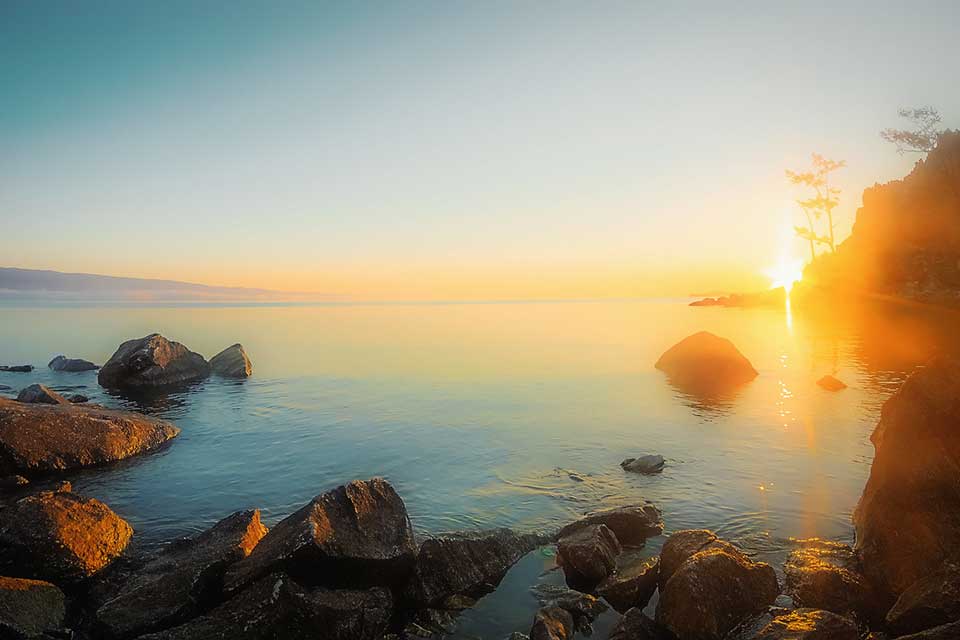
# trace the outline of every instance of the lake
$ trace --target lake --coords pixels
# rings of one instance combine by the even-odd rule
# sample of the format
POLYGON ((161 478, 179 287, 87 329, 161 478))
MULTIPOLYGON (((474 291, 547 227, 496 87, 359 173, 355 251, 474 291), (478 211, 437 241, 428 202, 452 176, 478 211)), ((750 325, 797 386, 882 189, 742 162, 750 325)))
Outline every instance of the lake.
MULTIPOLYGON (((16 390, 32 382, 77 389, 99 404, 138 410, 173 420, 183 432, 163 451, 71 476, 75 492, 103 500, 134 526, 136 544, 149 548, 176 537, 195 534, 236 509, 259 507, 270 525, 318 494, 354 478, 383 475, 399 490, 418 533, 503 526, 547 532, 593 508, 651 500, 662 509, 667 529, 711 528, 779 569, 795 538, 818 536, 853 542, 850 516, 868 475, 873 452, 869 438, 882 404, 910 371, 940 349, 955 348, 957 317, 894 307, 867 306, 816 312, 690 308, 685 299, 558 303, 256 305, 180 305, 0 303, 0 363, 37 365, 33 374, 0 373, 0 383, 16 390), (209 357, 234 342, 243 343, 254 364, 253 378, 239 382, 213 378, 186 389, 147 398, 129 398, 99 389, 95 373, 53 373, 45 365, 57 353, 103 363, 122 341, 157 331, 209 357), (760 376, 723 400, 692 397, 672 387, 653 364, 670 345, 701 329, 727 337, 752 361, 760 376), (623 472, 619 461, 643 453, 660 453, 668 459, 664 472, 650 477, 623 472), (837 394, 824 391, 814 381, 832 373, 850 386, 837 394)), ((504 587, 462 618, 460 636, 500 637, 528 628, 536 604, 526 591, 533 580, 560 581, 549 552, 535 552, 509 574, 504 587)), ((647 543, 652 554, 663 538, 647 543)))

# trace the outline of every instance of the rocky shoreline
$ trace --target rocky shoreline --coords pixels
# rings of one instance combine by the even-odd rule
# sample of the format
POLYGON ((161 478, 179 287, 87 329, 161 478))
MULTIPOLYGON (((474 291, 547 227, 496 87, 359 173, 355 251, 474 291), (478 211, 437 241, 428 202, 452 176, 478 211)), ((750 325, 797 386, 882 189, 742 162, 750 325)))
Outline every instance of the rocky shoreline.
MULTIPOLYGON (((782 584, 775 569, 707 530, 673 531, 657 556, 644 551, 648 539, 662 534, 669 515, 647 502, 587 513, 550 536, 499 529, 416 537, 403 500, 386 479, 356 480, 322 493, 268 529, 256 509, 234 512, 194 538, 175 540, 147 556, 133 548, 134 529, 103 502, 75 494, 66 482, 53 491, 32 491, 28 479, 111 462, 157 449, 180 432, 172 423, 142 415, 69 402, 51 390, 35 389, 20 402, 0 398, 0 472, 8 477, 0 486, 0 638, 156 639, 249 638, 396 640, 449 637, 459 616, 498 586, 509 570, 529 553, 554 551, 566 586, 536 585, 540 609, 510 639, 561 640, 590 635, 595 618, 612 607, 619 617, 608 638, 619 640, 846 640, 895 638, 933 640, 960 637, 960 367, 960 361, 940 357, 911 376, 886 403, 873 437, 877 455, 854 519, 856 547, 819 539, 800 540, 784 565, 782 584)), ((124 343, 100 371, 102 383, 132 388, 181 382, 219 370, 221 375, 250 375, 252 367, 237 344, 217 356, 223 368, 156 334, 124 343)), ((675 382, 693 386, 748 383, 758 373, 730 342, 701 332, 668 350, 656 365, 675 382)))

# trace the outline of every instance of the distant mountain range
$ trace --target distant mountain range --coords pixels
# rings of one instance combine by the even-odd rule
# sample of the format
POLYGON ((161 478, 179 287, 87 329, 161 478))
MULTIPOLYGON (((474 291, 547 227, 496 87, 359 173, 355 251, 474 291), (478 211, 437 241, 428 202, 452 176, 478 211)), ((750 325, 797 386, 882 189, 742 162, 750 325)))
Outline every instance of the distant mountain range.
POLYGON ((122 277, 77 273, 64 273, 55 271, 0 267, 0 297, 56 297, 137 300, 172 300, 176 299, 195 300, 210 299, 227 300, 276 299, 283 297, 303 297, 303 294, 290 294, 273 290, 237 287, 223 287, 176 281, 122 277))

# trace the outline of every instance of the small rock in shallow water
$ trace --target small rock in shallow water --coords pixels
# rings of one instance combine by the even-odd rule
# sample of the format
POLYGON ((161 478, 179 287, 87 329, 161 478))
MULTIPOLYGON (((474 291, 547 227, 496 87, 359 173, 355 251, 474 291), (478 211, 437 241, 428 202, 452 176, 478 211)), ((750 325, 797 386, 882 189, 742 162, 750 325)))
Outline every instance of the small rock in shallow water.
POLYGON ((839 391, 848 387, 846 384, 838 379, 830 375, 825 375, 817 381, 817 385, 826 390, 831 391, 839 391))
POLYGON ((20 578, 0 577, 0 637, 31 638, 40 637, 44 632, 57 630, 62 626, 66 611, 64 593, 56 586, 48 582, 20 578))
POLYGON ((99 369, 97 364, 81 359, 66 358, 64 355, 58 355, 48 363, 48 367, 54 371, 65 372, 81 372, 99 369))
POLYGON ((242 345, 238 343, 226 348, 211 359, 209 364, 212 372, 223 377, 246 378, 252 374, 252 365, 242 345))
POLYGON ((31 365, 14 365, 12 366, 0 366, 0 372, 30 372, 35 368, 31 365))
POLYGON ((529 635, 530 640, 569 640, 573 638, 575 627, 574 619, 568 611, 559 607, 552 606, 542 608, 536 613, 531 631, 529 635))
POLYGON ((651 474, 660 472, 663 470, 665 463, 663 456, 656 454, 649 454, 634 458, 628 458, 619 464, 624 470, 637 473, 646 474, 651 474))
POLYGON ((41 384, 33 384, 21 390, 16 399, 18 402, 25 403, 50 404, 69 404, 69 401, 56 392, 41 384))
POLYGON ((70 403, 75 404, 80 404, 89 402, 89 397, 82 394, 72 394, 66 397, 66 398, 70 403))

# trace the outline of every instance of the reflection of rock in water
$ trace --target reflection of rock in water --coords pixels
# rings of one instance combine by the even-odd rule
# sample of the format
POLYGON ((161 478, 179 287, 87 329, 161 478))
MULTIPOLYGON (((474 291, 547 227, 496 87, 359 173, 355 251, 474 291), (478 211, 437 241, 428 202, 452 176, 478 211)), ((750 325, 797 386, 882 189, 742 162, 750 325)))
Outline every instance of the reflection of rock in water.
POLYGON ((714 419, 729 415, 734 411, 736 398, 739 394, 740 387, 716 389, 709 386, 681 383, 669 377, 668 382, 675 391, 676 398, 691 409, 694 414, 705 419, 714 419))
POLYGON ((188 394, 202 390, 204 382, 196 382, 183 385, 175 385, 156 388, 118 389, 106 389, 105 393, 117 401, 119 405, 126 409, 148 414, 160 414, 167 415, 186 406, 188 394))

